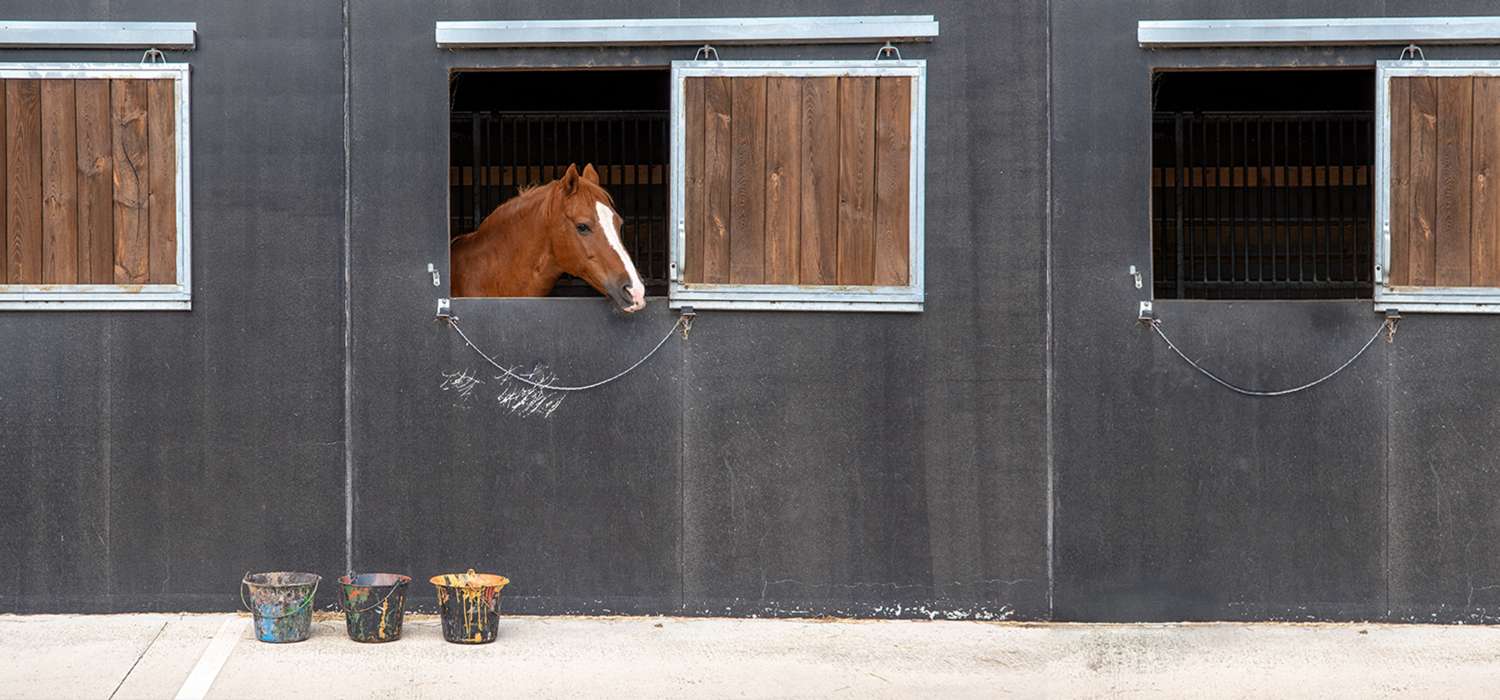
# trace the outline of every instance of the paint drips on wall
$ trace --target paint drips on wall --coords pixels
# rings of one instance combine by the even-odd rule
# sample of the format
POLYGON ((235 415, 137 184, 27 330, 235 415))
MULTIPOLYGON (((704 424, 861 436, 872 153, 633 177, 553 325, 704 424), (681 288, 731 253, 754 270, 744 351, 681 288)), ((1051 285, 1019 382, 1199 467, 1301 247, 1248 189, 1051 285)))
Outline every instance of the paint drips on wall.
POLYGON ((516 379, 516 377, 538 384, 549 385, 557 382, 557 376, 544 364, 539 363, 528 370, 510 368, 511 375, 503 374, 492 377, 492 389, 484 388, 489 382, 480 378, 470 369, 443 371, 439 389, 454 395, 455 404, 467 405, 479 398, 487 397, 491 390, 495 391, 495 401, 511 415, 526 418, 533 417, 548 418, 556 411, 567 395, 563 392, 545 390, 516 379))

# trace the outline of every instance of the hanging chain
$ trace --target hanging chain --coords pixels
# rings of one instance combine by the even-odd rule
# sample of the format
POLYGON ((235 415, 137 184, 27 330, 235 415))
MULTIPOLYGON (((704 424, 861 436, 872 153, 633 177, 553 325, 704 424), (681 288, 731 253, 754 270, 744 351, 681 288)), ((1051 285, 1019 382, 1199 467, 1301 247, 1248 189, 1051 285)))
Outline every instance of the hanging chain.
POLYGON ((1215 382, 1241 395, 1257 397, 1277 397, 1297 393, 1314 387, 1330 379, 1350 366, 1370 348, 1383 332, 1387 332, 1387 342, 1393 341, 1397 322, 1400 316, 1388 316, 1364 345, 1351 357, 1331 372, 1315 380, 1293 388, 1278 390, 1259 390, 1240 387, 1225 380, 1203 367, 1180 350, 1162 330, 1160 319, 1152 319, 1148 321, 1151 328, 1167 345, 1177 355, 1196 370, 1215 382))
POLYGON ((602 380, 589 384, 577 386, 564 386, 539 383, 517 374, 508 367, 501 364, 471 341, 459 325, 457 317, 450 315, 445 316, 439 315, 440 319, 445 320, 462 339, 466 345, 493 367, 503 372, 505 376, 538 389, 550 391, 572 392, 583 391, 600 387, 622 378, 642 365, 662 348, 671 337, 681 328, 685 340, 693 319, 692 315, 682 315, 677 321, 653 348, 633 364, 614 375, 602 380))

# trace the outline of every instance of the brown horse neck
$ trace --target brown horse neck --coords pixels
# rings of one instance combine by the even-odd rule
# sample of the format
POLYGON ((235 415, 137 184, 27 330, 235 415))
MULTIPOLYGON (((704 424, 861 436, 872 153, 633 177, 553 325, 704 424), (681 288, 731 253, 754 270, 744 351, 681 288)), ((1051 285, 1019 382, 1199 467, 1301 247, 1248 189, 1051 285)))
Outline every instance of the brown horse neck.
POLYGON ((479 228, 472 233, 471 250, 484 258, 484 266, 498 268, 498 273, 492 271, 483 277, 498 283, 498 288, 490 292, 495 296, 547 296, 563 273, 557 264, 549 236, 527 234, 542 229, 553 219, 550 213, 554 205, 555 182, 529 190, 498 208, 482 221, 479 228))

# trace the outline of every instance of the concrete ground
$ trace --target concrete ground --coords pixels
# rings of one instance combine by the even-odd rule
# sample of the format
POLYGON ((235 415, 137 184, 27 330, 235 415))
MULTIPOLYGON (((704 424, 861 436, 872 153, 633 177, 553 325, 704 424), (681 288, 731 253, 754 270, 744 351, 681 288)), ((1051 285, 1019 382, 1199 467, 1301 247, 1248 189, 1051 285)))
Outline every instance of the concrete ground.
POLYGON ((246 618, 229 615, 142 615, 0 616, 0 698, 173 698, 205 693, 207 697, 423 698, 632 696, 657 697, 1316 697, 1493 697, 1500 689, 1500 628, 1346 624, 1059 625, 973 622, 750 620, 662 618, 502 617, 499 641, 475 648, 444 643, 436 617, 409 617, 402 640, 384 645, 359 645, 345 638, 341 617, 319 614, 311 640, 293 645, 267 645, 253 640, 246 618))

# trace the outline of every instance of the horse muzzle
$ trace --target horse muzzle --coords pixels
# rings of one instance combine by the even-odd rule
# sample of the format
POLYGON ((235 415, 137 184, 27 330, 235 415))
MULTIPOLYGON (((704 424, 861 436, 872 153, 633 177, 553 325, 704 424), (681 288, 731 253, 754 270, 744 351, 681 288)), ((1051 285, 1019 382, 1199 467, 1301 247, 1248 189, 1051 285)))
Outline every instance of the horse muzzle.
POLYGON ((610 287, 610 297, 621 310, 627 313, 633 313, 642 309, 646 306, 644 295, 644 290, 628 282, 623 284, 617 284, 610 287))

